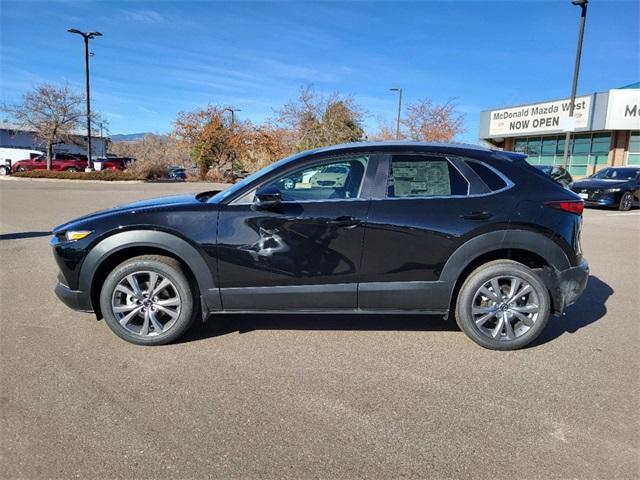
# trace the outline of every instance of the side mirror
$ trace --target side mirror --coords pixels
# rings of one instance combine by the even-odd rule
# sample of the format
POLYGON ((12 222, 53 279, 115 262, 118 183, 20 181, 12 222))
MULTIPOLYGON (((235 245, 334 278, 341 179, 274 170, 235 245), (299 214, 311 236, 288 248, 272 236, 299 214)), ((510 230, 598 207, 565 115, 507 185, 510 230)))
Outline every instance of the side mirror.
POLYGON ((260 189, 256 192, 253 205, 256 210, 267 210, 274 209, 278 207, 282 201, 282 198, 280 190, 273 186, 268 186, 260 189))

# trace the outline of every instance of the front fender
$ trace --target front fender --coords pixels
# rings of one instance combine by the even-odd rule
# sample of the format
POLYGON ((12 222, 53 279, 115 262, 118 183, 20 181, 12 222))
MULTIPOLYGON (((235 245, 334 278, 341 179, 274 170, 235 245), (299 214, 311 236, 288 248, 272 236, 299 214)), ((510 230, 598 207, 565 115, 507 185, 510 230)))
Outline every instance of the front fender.
POLYGON ((220 295, 211 271, 202 256, 195 247, 179 237, 166 232, 154 230, 131 230, 112 235, 95 244, 82 264, 79 276, 79 290, 90 293, 95 273, 106 260, 114 254, 125 249, 136 247, 149 247, 166 251, 175 256, 185 263, 192 272, 199 287, 201 296, 204 303, 203 308, 209 311, 219 310, 221 306, 220 295))

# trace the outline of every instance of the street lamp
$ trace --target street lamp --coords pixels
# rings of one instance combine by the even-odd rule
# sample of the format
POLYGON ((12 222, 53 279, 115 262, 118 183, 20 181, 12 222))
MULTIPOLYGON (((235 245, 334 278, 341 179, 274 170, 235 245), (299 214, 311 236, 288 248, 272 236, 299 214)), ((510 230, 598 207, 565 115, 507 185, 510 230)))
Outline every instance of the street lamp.
POLYGON ((235 112, 237 112, 241 111, 240 109, 236 109, 228 107, 229 108, 226 108, 222 111, 229 111, 231 114, 231 127, 235 126, 234 125, 235 119, 235 112))
POLYGON ((397 123, 396 130, 396 139, 399 140, 400 138, 400 120, 401 116, 402 98, 403 90, 400 86, 400 88, 390 88, 389 91, 399 92, 398 103, 397 123))
POLYGON ((87 165, 86 170, 89 171, 93 170, 91 139, 91 123, 90 100, 89 62, 89 40, 102 35, 100 32, 82 32, 76 29, 69 29, 68 32, 81 35, 84 39, 85 55, 86 90, 86 105, 87 127, 87 165))
MULTIPOLYGON (((578 41, 573 75, 572 90, 569 111, 569 122, 573 121, 576 94, 582 48, 587 9, 588 0, 572 0, 572 4, 581 8, 581 14, 580 19, 578 41)), ((572 124, 568 124, 565 139, 563 161, 563 167, 567 168, 568 163, 569 147, 571 135, 572 124)))

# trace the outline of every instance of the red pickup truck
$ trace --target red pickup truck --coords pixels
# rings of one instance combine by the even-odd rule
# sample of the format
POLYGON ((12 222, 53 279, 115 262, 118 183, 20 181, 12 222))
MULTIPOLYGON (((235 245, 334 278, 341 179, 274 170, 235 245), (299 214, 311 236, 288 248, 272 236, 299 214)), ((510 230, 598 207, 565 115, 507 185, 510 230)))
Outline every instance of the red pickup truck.
MULTIPOLYGON (((58 153, 54 153, 54 156, 52 160, 52 170, 59 171, 84 171, 87 166, 86 156, 78 154, 58 153)), ((47 168, 47 161, 46 156, 42 155, 31 159, 17 161, 12 164, 12 171, 15 172, 45 169, 47 168)))

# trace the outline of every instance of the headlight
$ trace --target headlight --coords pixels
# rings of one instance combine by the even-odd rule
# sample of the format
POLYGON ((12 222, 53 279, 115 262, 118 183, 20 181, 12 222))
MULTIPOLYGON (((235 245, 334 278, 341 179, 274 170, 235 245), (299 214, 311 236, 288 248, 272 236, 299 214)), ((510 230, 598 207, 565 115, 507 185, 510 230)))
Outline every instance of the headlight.
POLYGON ((608 193, 620 192, 623 189, 619 188, 611 188, 603 190, 608 193))
POLYGON ((85 238, 93 232, 91 231, 84 230, 82 231, 67 231, 65 235, 66 239, 69 241, 75 241, 80 240, 85 238))

